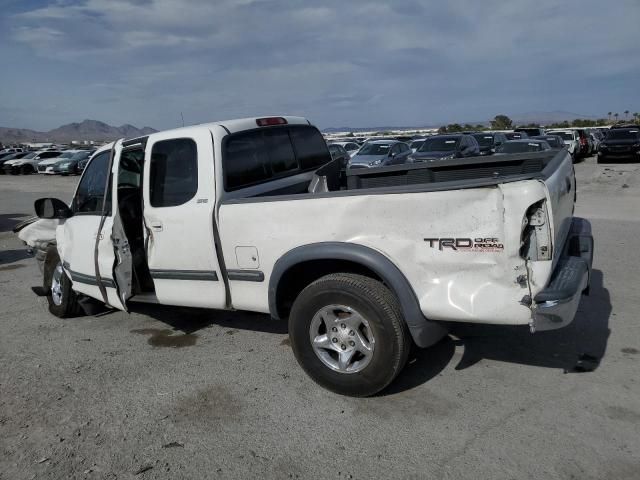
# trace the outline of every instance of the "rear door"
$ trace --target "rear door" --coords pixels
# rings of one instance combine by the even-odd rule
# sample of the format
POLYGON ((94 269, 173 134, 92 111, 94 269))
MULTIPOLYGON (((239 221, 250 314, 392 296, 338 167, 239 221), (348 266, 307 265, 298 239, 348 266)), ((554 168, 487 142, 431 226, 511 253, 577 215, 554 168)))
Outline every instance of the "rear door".
POLYGON ((143 186, 144 212, 147 261, 158 301, 162 304, 217 308, 226 308, 226 292, 216 252, 213 222, 215 207, 215 191, 212 134, 204 130, 194 130, 177 139, 174 133, 161 133, 150 136, 146 148, 143 186))

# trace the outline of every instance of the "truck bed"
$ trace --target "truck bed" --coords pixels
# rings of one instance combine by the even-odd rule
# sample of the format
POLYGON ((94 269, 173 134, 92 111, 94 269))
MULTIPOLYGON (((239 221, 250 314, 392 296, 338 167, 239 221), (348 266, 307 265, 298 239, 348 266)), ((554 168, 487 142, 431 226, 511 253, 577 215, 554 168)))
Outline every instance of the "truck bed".
MULTIPOLYGON (((437 160, 412 164, 406 164, 377 168, 360 168, 347 170, 347 189, 350 190, 431 184, 435 187, 454 188, 468 188, 474 186, 536 178, 545 178, 553 172, 558 164, 566 157, 568 151, 564 149, 559 151, 473 157, 458 159, 437 160)), ((321 169, 316 173, 322 174, 321 169)))
POLYGON ((500 155, 441 160, 371 168, 362 168, 341 170, 339 161, 330 162, 315 171, 273 181, 225 196, 224 203, 235 202, 284 200, 311 196, 362 195, 361 190, 367 189, 369 193, 384 193, 426 191, 440 191, 489 186, 504 183, 532 179, 547 179, 569 155, 566 149, 543 152, 500 155))

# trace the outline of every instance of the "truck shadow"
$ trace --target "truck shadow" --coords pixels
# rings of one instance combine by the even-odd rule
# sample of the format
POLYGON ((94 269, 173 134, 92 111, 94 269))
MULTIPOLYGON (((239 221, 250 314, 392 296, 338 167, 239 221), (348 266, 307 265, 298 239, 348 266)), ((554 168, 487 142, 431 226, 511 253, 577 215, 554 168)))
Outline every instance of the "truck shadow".
POLYGON ((0 233, 5 232, 11 231, 15 225, 23 221, 25 217, 29 217, 29 214, 19 213, 15 213, 13 214, 0 214, 0 233))
MULTIPOLYGON (((0 265, 11 264, 32 257, 32 255, 27 252, 26 248, 22 248, 20 249, 4 250, 0 250, 0 265)), ((13 268, 18 268, 18 266, 13 266, 13 268)))
POLYGON ((463 348, 463 355, 454 369, 459 370, 471 368, 484 359, 543 367, 560 369, 567 373, 580 373, 596 370, 605 353, 610 332, 609 321, 612 310, 609 293, 603 284, 603 273, 599 270, 592 270, 590 296, 583 296, 575 319, 570 325, 561 329, 531 334, 527 327, 462 324, 451 326, 450 335, 434 346, 425 350, 415 349, 410 357, 408 365, 392 385, 384 391, 382 395, 397 393, 410 389, 425 383, 442 371, 454 356, 456 346, 463 348))
POLYGON ((160 306, 151 304, 131 303, 131 312, 145 315, 166 324, 176 331, 191 334, 214 325, 224 328, 228 328, 236 330, 247 330, 259 332, 278 334, 284 334, 288 332, 287 322, 274 320, 268 315, 250 312, 217 311, 209 309, 169 306, 160 306))

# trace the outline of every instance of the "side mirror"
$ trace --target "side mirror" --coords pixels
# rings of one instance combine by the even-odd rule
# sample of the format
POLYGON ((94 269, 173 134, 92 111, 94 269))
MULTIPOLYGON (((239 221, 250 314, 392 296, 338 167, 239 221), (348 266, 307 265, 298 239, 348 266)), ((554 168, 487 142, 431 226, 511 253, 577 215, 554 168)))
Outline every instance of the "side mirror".
POLYGON ((34 205, 37 217, 44 219, 64 219, 72 217, 73 213, 67 205, 61 200, 54 198, 42 198, 35 201, 34 205))

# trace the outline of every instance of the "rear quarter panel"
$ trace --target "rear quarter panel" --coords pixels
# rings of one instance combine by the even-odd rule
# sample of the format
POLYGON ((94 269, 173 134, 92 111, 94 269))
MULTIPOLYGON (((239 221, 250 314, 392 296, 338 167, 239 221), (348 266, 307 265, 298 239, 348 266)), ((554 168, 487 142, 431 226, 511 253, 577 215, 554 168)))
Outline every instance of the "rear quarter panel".
POLYGON ((531 180, 490 187, 448 191, 368 195, 364 194, 292 199, 222 204, 218 213, 225 262, 228 269, 240 269, 234 254, 236 246, 254 246, 258 252, 260 269, 266 275, 263 283, 230 281, 234 308, 268 312, 268 281, 275 262, 294 247, 321 242, 350 242, 370 247, 382 253, 399 267, 411 284, 425 316, 430 319, 505 324, 528 324, 532 311, 520 302, 530 291, 526 280, 527 268, 519 253, 523 218, 528 207, 537 201, 546 198, 546 190, 541 182, 531 180), (424 239, 494 239, 502 248, 450 248, 424 239), (525 282, 518 281, 523 274, 525 282))

